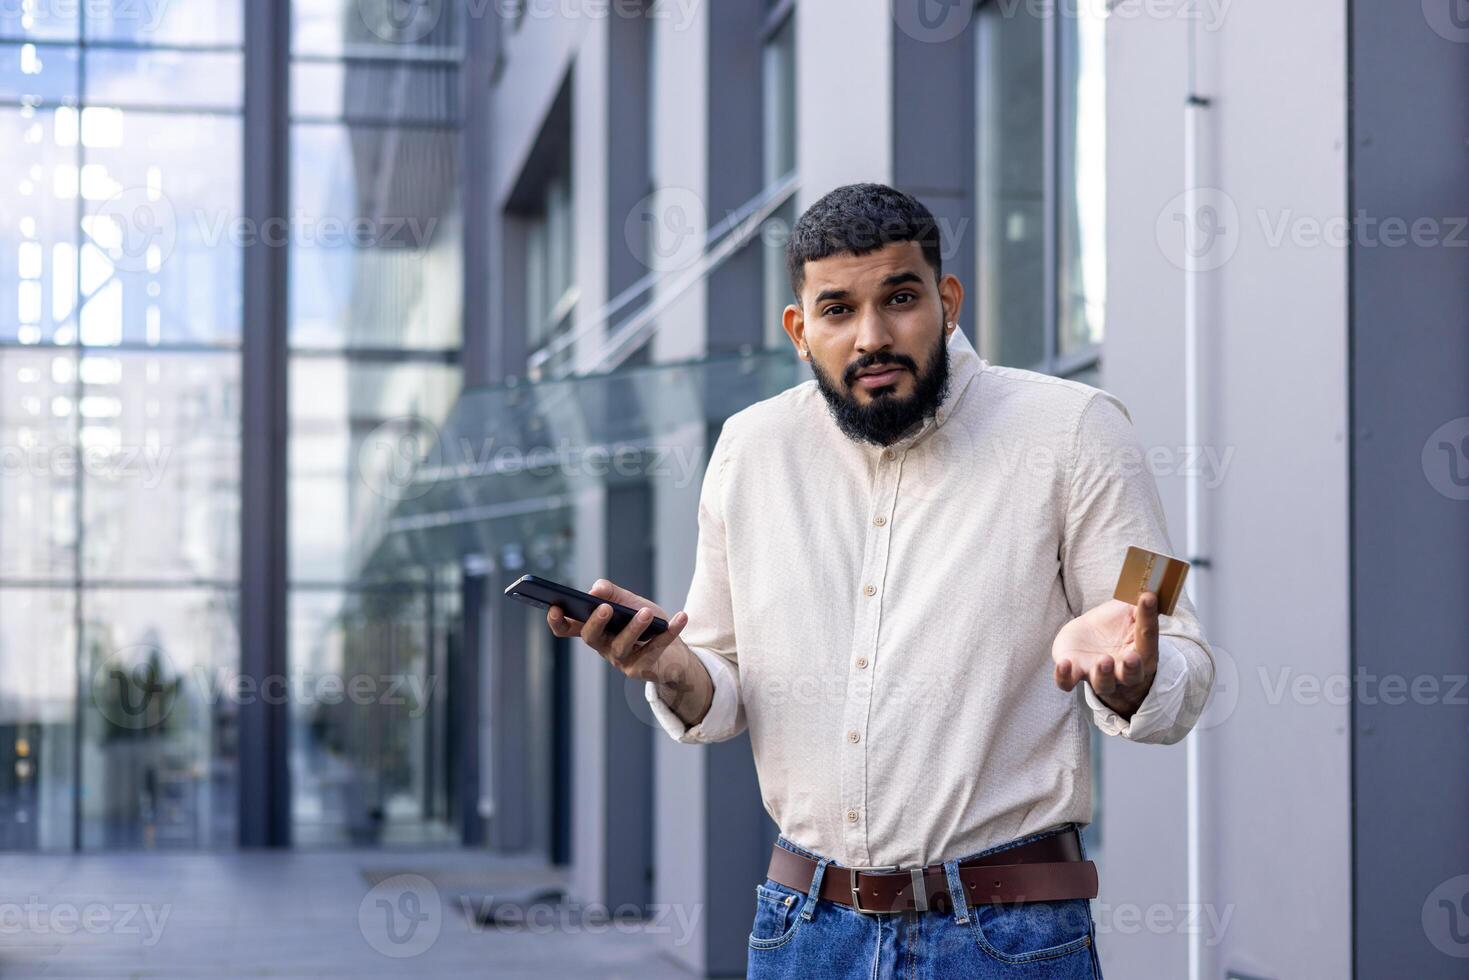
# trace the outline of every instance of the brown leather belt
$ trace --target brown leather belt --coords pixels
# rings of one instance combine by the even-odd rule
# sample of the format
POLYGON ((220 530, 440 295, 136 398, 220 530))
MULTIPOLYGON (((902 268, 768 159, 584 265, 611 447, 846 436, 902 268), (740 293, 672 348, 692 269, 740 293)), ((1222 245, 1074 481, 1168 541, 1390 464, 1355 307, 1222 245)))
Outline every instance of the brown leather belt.
MULTIPOLYGON (((1098 877, 1094 863, 1083 858, 1075 829, 961 863, 959 876, 968 905, 1005 904, 1097 897, 1098 877)), ((946 875, 942 864, 931 864, 922 869, 872 868, 849 868, 828 862, 818 897, 870 913, 937 910, 946 911, 951 905, 946 875)), ((803 893, 808 892, 818 862, 775 844, 767 876, 775 881, 803 893)))

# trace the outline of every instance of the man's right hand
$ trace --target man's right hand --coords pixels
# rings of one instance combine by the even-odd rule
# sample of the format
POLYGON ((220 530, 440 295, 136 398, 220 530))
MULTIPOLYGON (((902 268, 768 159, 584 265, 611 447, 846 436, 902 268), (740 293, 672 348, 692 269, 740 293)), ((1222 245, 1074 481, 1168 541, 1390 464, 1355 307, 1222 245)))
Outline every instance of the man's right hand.
POLYGON ((638 616, 620 632, 614 633, 607 629, 612 610, 610 605, 599 605, 586 623, 566 617, 558 605, 547 610, 547 624, 557 637, 578 637, 626 676, 657 683, 660 698, 689 726, 697 724, 707 712, 713 696, 713 685, 706 668, 679 637, 689 618, 682 611, 671 617, 658 605, 605 579, 599 579, 588 591, 591 595, 638 610, 638 616), (663 619, 670 625, 666 631, 640 643, 639 639, 654 615, 663 619))

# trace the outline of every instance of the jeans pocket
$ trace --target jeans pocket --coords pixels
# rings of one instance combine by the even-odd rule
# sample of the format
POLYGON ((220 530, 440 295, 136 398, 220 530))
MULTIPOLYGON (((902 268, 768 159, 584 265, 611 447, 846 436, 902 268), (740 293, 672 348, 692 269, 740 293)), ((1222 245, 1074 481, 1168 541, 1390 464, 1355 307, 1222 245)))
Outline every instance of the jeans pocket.
POLYGON ((1088 948, 1092 942, 1092 925, 1089 902, 1084 899, 1005 904, 986 904, 971 907, 970 921, 978 944, 992 958, 1006 964, 1020 964, 1066 956, 1088 948))
POLYGON ((799 914, 805 896, 789 887, 768 879, 763 883, 756 886, 756 908, 748 945, 753 949, 772 949, 787 943, 794 934, 801 921, 799 914))

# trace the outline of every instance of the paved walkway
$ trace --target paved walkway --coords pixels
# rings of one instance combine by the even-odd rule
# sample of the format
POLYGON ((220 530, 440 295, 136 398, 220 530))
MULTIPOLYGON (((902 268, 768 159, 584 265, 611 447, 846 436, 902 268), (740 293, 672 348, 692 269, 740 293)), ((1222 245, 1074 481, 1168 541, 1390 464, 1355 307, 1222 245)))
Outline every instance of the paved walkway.
POLYGON ((691 930, 671 915, 662 923, 583 915, 584 910, 550 901, 530 904, 524 918, 507 925, 481 925, 473 913, 496 908, 508 898, 539 895, 559 884, 553 873, 525 862, 466 851, 410 852, 135 854, 63 856, 0 856, 0 977, 151 978, 469 978, 534 977, 538 980, 584 977, 686 980, 690 975, 659 950, 691 930))

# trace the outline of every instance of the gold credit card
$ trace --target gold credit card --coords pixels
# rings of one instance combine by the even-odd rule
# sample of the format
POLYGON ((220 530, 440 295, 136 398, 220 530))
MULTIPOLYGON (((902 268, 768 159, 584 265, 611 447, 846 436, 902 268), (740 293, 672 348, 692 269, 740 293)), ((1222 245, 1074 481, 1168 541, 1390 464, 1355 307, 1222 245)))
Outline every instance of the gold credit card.
POLYGON ((1184 581, 1190 566, 1186 561, 1133 546, 1128 548, 1114 597, 1135 606, 1144 592, 1153 592, 1157 595, 1159 614, 1171 615, 1182 592, 1184 581))

